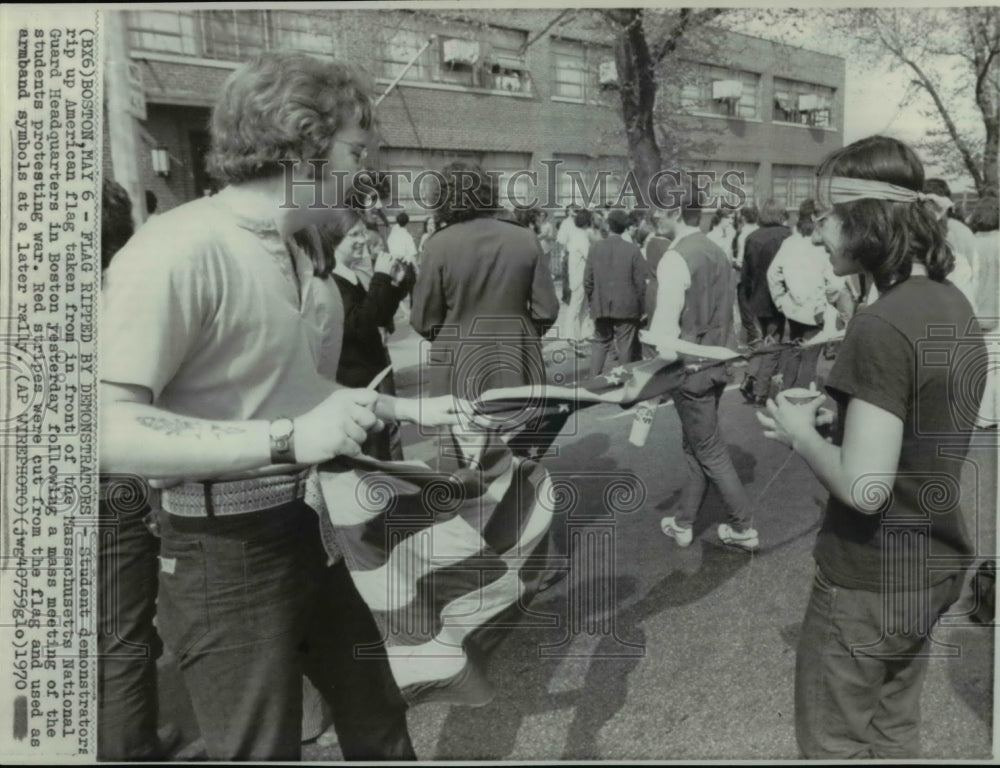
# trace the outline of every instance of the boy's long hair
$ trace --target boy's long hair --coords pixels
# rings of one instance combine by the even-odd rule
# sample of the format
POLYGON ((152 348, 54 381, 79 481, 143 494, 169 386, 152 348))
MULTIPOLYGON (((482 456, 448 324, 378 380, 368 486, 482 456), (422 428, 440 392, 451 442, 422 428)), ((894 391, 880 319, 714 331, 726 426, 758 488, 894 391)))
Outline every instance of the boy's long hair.
MULTIPOLYGON (((924 264, 931 279, 942 282, 954 267, 954 257, 947 243, 944 223, 938 220, 931 204, 923 202, 895 202, 869 198, 833 205, 842 223, 846 252, 872 275, 876 286, 880 292, 910 277, 913 262, 924 264)), ((818 168, 817 177, 837 176, 886 182, 917 192, 924 190, 924 172, 922 164, 912 149, 900 141, 882 136, 873 136, 853 143, 829 155, 818 168)))
POLYGON ((373 117, 370 97, 358 74, 345 63, 321 60, 302 53, 268 52, 255 57, 237 70, 227 79, 211 120, 212 147, 208 157, 209 172, 223 183, 237 183, 280 174, 282 169, 278 161, 325 160, 329 157, 334 136, 351 117, 356 117, 364 131, 372 127, 373 117))

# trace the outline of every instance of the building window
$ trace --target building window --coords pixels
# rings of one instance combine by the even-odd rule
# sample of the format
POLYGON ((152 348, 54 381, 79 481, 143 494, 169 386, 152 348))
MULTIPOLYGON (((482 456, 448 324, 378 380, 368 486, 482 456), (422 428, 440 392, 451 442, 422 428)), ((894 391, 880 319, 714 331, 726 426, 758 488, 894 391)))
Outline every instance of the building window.
POLYGON ((380 41, 379 60, 379 72, 382 77, 393 80, 403 74, 404 80, 431 81, 431 48, 426 49, 404 73, 406 67, 428 42, 430 35, 416 29, 400 29, 386 30, 385 37, 380 41))
POLYGON ((758 97, 760 76, 755 73, 731 70, 713 65, 695 64, 681 86, 681 106, 684 111, 694 114, 716 115, 746 119, 759 119, 758 97))
POLYGON ((238 61, 254 56, 269 48, 268 21, 267 11, 230 11, 204 11, 200 13, 204 57, 209 58, 238 61))
POLYGON ((835 90, 829 87, 784 79, 775 77, 774 82, 774 91, 772 120, 776 122, 794 123, 822 127, 829 127, 833 126, 832 115, 832 107, 835 90))
POLYGON ((271 11, 228 10, 188 12, 166 11, 132 11, 129 17, 129 39, 131 48, 144 51, 170 53, 230 61, 241 61, 265 50, 286 49, 322 55, 335 55, 336 33, 334 22, 329 15, 313 12, 275 10, 271 11))
POLYGON ((194 13, 170 11, 130 11, 128 17, 128 36, 130 49, 186 55, 198 55, 197 39, 195 32, 196 22, 194 13))
POLYGON ((707 191, 708 197, 705 207, 716 208, 724 203, 731 207, 741 206, 741 199, 737 192, 729 191, 739 186, 744 192, 742 203, 751 203, 757 198, 756 179, 759 166, 755 163, 728 161, 707 161, 693 164, 695 169, 714 172, 714 180, 699 181, 700 188, 707 191), (731 172, 743 173, 743 182, 741 183, 738 176, 731 172), (725 186, 722 184, 723 175, 728 173, 725 186))
POLYGON ((379 73, 382 78, 394 79, 402 74, 405 81, 448 84, 464 87, 518 93, 531 93, 531 81, 522 50, 528 33, 491 27, 484 30, 450 30, 450 34, 442 34, 438 28, 441 22, 424 24, 415 16, 406 26, 391 30, 386 30, 379 44, 379 73), (416 60, 410 68, 405 68, 416 55, 416 60), (437 38, 431 42, 431 36, 436 34, 437 38))
POLYGON ((338 36, 330 16, 321 12, 277 10, 267 11, 270 17, 272 34, 272 47, 300 51, 319 55, 336 56, 338 36))
MULTIPOLYGON (((615 205, 621 196, 625 177, 628 169, 627 158, 615 156, 595 158, 582 155, 557 154, 553 158, 562 162, 556 167, 556 185, 555 196, 558 206, 576 205, 593 208, 607 204, 615 205)), ((632 204, 636 201, 631 194, 622 199, 623 205, 632 204)))
POLYGON ((595 102, 599 101, 604 89, 617 84, 617 74, 614 69, 614 55, 611 47, 587 44, 580 42, 554 39, 551 44, 552 64, 552 92, 554 96, 575 100, 595 102))
POLYGON ((787 210, 797 209, 804 200, 814 196, 815 176, 815 167, 809 166, 775 165, 772 170, 772 196, 776 203, 787 210))

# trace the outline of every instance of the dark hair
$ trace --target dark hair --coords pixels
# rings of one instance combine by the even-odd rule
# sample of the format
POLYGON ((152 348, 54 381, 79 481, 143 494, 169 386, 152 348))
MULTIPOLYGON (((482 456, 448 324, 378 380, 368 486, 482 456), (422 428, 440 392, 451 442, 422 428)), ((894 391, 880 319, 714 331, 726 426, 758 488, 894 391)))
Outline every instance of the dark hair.
POLYGON ((758 214, 757 222, 761 227, 780 226, 785 223, 787 216, 786 211, 776 203, 775 199, 767 198, 761 205, 758 214))
POLYGON ((106 176, 102 182, 101 237, 101 264, 102 270, 107 268, 115 254, 124 246, 134 233, 134 227, 132 217, 132 203, 125 188, 106 176))
POLYGON ((578 228, 585 229, 591 227, 593 223, 593 215, 588 209, 581 209, 574 214, 574 223, 578 228))
POLYGON ((811 198, 807 198, 799 205, 796 224, 796 228, 800 234, 807 237, 811 235, 816 227, 813 218, 817 211, 817 207, 815 201, 811 198))
POLYGON ((718 226, 719 226, 729 213, 729 211, 719 207, 713 214, 709 226, 709 231, 713 230, 718 226))
POLYGON ((517 207, 514 212, 514 219, 519 224, 538 233, 539 225, 540 211, 536 208, 529 208, 517 207))
MULTIPOLYGON (((913 261, 924 264, 931 279, 942 281, 953 269, 954 257, 946 241, 946 230, 935 214, 933 208, 922 202, 892 202, 878 199, 864 198, 832 206, 842 223, 846 252, 871 274, 880 292, 910 277, 913 261)), ((910 147, 898 140, 882 136, 872 136, 855 142, 829 155, 817 169, 817 177, 836 176, 887 182, 918 193, 924 190, 924 171, 920 160, 910 147)))
MULTIPOLYGON (((923 192, 936 195, 951 199, 952 194, 949 185, 943 179, 937 178, 934 178, 925 180, 923 192)), ((953 204, 946 210, 946 215, 951 218, 961 221, 962 217, 957 207, 953 204)))
POLYGON ((622 234, 630 225, 630 220, 629 216, 624 210, 618 209, 612 209, 607 216, 607 224, 611 232, 615 234, 622 234))
POLYGON ((969 225, 973 232, 985 232, 996 231, 1000 226, 1000 201, 995 197, 987 196, 977 202, 974 207, 970 216, 969 225))
POLYGON ((402 212, 396 216, 396 222, 399 226, 404 227, 408 225, 410 220, 408 215, 406 212, 402 212))
POLYGON ((951 191, 949 185, 943 179, 937 178, 933 178, 925 180, 923 187, 923 191, 927 193, 942 196, 951 199, 951 191))
POLYGON ((486 174, 478 164, 464 161, 456 161, 447 165, 442 171, 438 178, 440 186, 438 199, 439 207, 435 212, 436 219, 444 226, 479 218, 493 216, 501 211, 496 177, 486 174))
POLYGON ((635 245, 642 247, 647 239, 652 234, 652 230, 646 222, 642 220, 637 228, 633 238, 635 245))
POLYGON ((694 189, 682 189, 676 187, 670 190, 669 197, 671 203, 664 206, 665 211, 673 212, 680 211, 681 220, 689 226, 700 227, 703 210, 697 195, 694 189))
POLYGON ((752 204, 747 204, 740 211, 741 220, 747 223, 757 223, 758 219, 758 212, 756 206, 752 204))
POLYGON ((209 171, 222 182, 235 183, 272 176, 281 172, 280 160, 325 159, 329 156, 334 136, 352 116, 358 116, 362 129, 369 130, 373 124, 372 106, 369 95, 358 74, 345 63, 318 59, 303 53, 269 52, 254 57, 228 77, 213 111, 211 123, 212 146, 208 159, 209 171))

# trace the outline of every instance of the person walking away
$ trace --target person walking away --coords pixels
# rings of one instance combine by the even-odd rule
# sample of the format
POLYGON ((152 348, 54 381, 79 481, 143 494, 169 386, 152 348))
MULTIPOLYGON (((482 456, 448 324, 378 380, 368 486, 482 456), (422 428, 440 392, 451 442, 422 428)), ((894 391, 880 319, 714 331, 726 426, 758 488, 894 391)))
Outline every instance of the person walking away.
MULTIPOLYGON (((745 258, 746 240, 759 228, 757 207, 752 204, 747 204, 737 213, 738 230, 733 245, 733 266, 738 276, 742 274, 742 268, 745 258)), ((736 315, 739 319, 743 334, 743 342, 748 346, 753 346, 763 337, 755 316, 748 306, 740 278, 738 278, 736 294, 737 308, 736 315)))
POLYGON ((563 303, 568 304, 570 300, 570 292, 568 278, 568 246, 570 237, 575 227, 575 216, 579 209, 577 205, 567 205, 564 210, 565 215, 558 228, 556 239, 556 243, 560 265, 559 270, 562 282, 560 295, 563 303))
POLYGON ((584 286, 586 267, 591 245, 594 241, 592 237, 592 216, 589 210, 580 210, 574 216, 574 228, 570 230, 567 240, 567 270, 566 281, 569 291, 569 301, 567 313, 567 337, 579 357, 584 355, 582 348, 584 343, 592 338, 594 329, 587 302, 584 286))
POLYGON ((623 234, 633 225, 625 211, 615 208, 608 215, 609 236, 591 246, 585 269, 584 288, 594 322, 594 333, 590 373, 592 377, 601 375, 609 349, 614 345, 620 366, 640 359, 638 327, 643 313, 643 298, 645 290, 645 265, 638 247, 624 239, 623 234))
MULTIPOLYGON (((780 246, 791 233, 785 222, 785 211, 777 205, 773 199, 767 199, 761 206, 758 217, 759 228, 747 237, 740 279, 740 289, 747 308, 752 314, 762 334, 761 342, 751 345, 751 350, 776 344, 781 341, 784 333, 785 319, 773 301, 768 284, 767 272, 780 246)), ((773 384, 772 378, 778 373, 779 351, 775 351, 754 355, 748 367, 746 377, 740 388, 745 398, 750 402, 761 405, 765 402, 773 384)))
POLYGON ((876 300, 859 310, 850 323, 825 389, 836 403, 836 415, 822 408, 822 396, 807 405, 793 404, 782 394, 757 415, 766 435, 789 446, 804 459, 830 494, 813 552, 817 567, 798 641, 795 672, 795 730, 803 758, 831 761, 874 759, 898 762, 920 758, 920 700, 931 654, 931 629, 960 593, 965 565, 972 553, 957 492, 983 388, 982 379, 970 378, 954 390, 958 366, 981 371, 987 354, 980 338, 928 334, 928 327, 967 328, 974 316, 967 298, 946 279, 952 268, 953 253, 923 191, 923 168, 915 152, 895 139, 874 135, 831 153, 818 167, 816 239, 828 250, 835 275, 865 272, 879 291, 876 300), (947 500, 928 492, 930 477, 935 487, 953 484, 957 493, 947 500), (832 442, 817 427, 832 424, 832 442))
MULTIPOLYGON (((732 318, 733 271, 728 256, 699 229, 701 210, 689 196, 681 196, 678 208, 657 214, 659 230, 672 237, 672 244, 658 264, 658 299, 648 334, 649 342, 662 353, 677 352, 721 359, 735 357, 732 318)), ((719 403, 728 380, 724 365, 707 365, 696 371, 687 371, 682 384, 672 393, 681 424, 684 456, 687 470, 685 482, 673 515, 661 518, 661 531, 684 548, 693 541, 693 526, 705 498, 709 480, 716 486, 728 509, 728 522, 718 525, 717 534, 722 543, 749 552, 756 551, 760 545, 759 534, 752 524, 750 500, 734 466, 724 439, 719 418, 719 403)))
POLYGON ((435 214, 443 226, 427 244, 426 262, 415 287, 411 326, 429 341, 430 394, 472 399, 497 386, 545 385, 545 368, 541 353, 541 337, 557 318, 559 307, 551 277, 535 233, 516 223, 495 218, 499 198, 495 183, 478 165, 455 161, 444 168, 443 205, 435 214))

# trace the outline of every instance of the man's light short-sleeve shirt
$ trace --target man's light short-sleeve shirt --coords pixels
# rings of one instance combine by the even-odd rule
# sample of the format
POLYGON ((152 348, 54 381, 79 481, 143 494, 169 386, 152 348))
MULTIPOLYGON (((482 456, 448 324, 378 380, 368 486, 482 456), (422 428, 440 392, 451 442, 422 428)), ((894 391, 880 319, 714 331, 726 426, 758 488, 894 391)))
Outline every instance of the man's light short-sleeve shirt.
POLYGON ((333 390, 341 343, 344 310, 334 280, 314 277, 312 261, 304 251, 283 241, 272 218, 251 218, 229 209, 225 191, 214 197, 196 200, 172 210, 143 226, 114 258, 105 276, 100 331, 100 380, 144 387, 151 391, 154 405, 174 413, 216 420, 268 419, 297 416, 321 402, 333 390))

